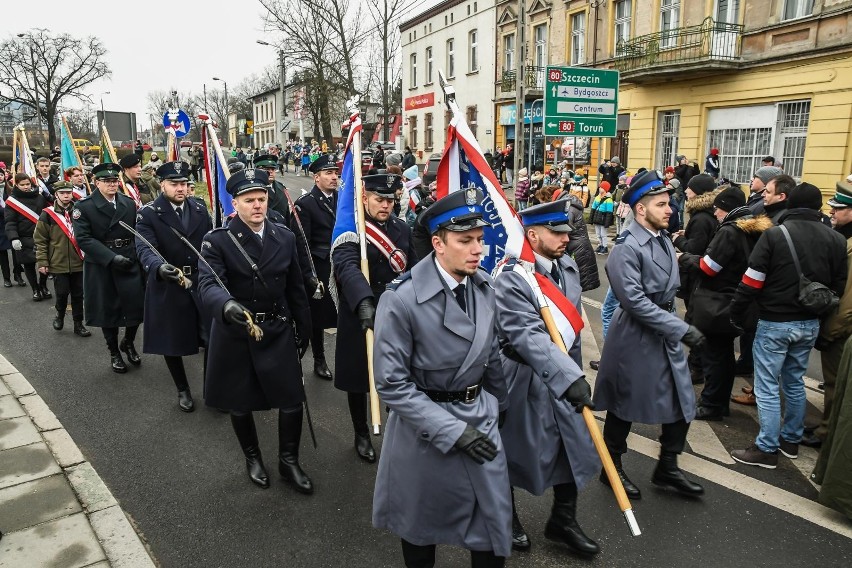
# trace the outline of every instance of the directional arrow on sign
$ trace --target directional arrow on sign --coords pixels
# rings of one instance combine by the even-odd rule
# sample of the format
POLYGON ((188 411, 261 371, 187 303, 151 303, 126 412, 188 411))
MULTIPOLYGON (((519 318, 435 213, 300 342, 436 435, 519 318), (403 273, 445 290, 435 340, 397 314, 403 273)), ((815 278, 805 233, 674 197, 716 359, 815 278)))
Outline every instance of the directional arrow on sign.
POLYGON ((558 125, 558 123, 549 122, 548 125, 548 127, 557 127, 558 125))
POLYGON ((552 91, 552 96, 555 97, 557 96, 557 87, 555 86, 553 86, 552 91))

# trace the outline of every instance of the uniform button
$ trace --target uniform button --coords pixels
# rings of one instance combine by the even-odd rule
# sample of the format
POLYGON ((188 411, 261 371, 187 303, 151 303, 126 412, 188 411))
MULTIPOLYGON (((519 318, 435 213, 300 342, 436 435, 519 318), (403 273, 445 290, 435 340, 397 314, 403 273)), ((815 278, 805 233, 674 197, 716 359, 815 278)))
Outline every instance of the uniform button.
POLYGON ((428 432, 422 432, 421 435, 421 437, 425 439, 429 437, 429 436, 428 432))
POLYGON ((547 371, 543 371, 542 376, 544 378, 550 377, 549 376, 549 372, 547 371))

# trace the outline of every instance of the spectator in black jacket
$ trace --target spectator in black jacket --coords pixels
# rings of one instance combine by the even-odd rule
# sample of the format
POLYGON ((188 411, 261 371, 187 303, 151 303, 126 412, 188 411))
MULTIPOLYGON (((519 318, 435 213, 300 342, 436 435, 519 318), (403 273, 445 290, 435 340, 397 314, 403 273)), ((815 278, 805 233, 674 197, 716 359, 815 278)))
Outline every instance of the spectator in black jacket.
POLYGON ((558 198, 567 200, 571 203, 570 214, 570 223, 573 229, 569 235, 569 242, 566 249, 566 254, 575 260, 578 266, 582 291, 584 292, 598 288, 600 284, 599 272, 595 255, 589 236, 583 213, 584 209, 583 203, 575 196, 563 190, 558 198))
MULTIPOLYGON (((707 339, 702 361, 706 382, 697 406, 696 420, 720 420, 729 414, 729 402, 735 375, 735 361, 734 342, 737 332, 727 321, 710 320, 694 317, 695 313, 708 314, 717 309, 719 305, 729 305, 738 284, 748 266, 749 255, 760 235, 773 224, 764 216, 754 217, 745 205, 745 197, 740 187, 729 187, 717 195, 714 201, 714 214, 720 225, 703 256, 685 253, 679 259, 680 266, 688 266, 697 282, 686 318, 705 334, 707 339)), ((756 318, 748 322, 751 329, 756 323, 756 318)))
POLYGON ((720 156, 718 148, 711 148, 710 152, 706 158, 705 163, 705 173, 711 176, 715 179, 720 176, 720 156))
POLYGON ((772 166, 763 166, 756 171, 750 185, 750 194, 746 204, 751 210, 753 215, 758 215, 764 213, 763 193, 768 183, 773 178, 783 174, 782 169, 772 166))
POLYGON ((785 175, 780 175, 771 179, 767 184, 763 192, 764 214, 771 220, 774 225, 777 225, 780 217, 787 209, 787 199, 790 193, 797 186, 796 182, 791 176, 785 175))
POLYGON ((404 171, 412 166, 416 165, 416 160, 410 147, 406 146, 400 167, 404 171))
POLYGON ((779 449, 786 457, 797 458, 799 443, 803 435, 806 400, 803 376, 820 328, 819 316, 803 307, 799 301, 800 276, 782 228, 788 230, 803 275, 810 280, 828 286, 838 297, 844 293, 847 277, 846 241, 842 235, 822 224, 822 197, 819 188, 803 182, 788 195, 788 210, 779 220, 780 226, 769 228, 759 239, 749 259, 749 266, 737 288, 731 307, 731 318, 734 325, 743 327, 750 303, 757 301, 759 316, 754 342, 755 384, 760 430, 754 444, 743 450, 735 450, 731 455, 739 463, 773 469, 777 466, 779 449), (784 393, 785 406, 782 425, 780 392, 784 393))

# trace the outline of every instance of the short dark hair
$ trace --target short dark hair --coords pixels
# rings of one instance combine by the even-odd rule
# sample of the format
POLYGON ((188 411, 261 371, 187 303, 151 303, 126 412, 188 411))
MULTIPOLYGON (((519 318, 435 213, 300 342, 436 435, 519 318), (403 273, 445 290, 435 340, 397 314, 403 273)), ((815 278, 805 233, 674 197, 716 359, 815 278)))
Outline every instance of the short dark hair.
POLYGON ((797 183, 794 178, 786 174, 782 174, 771 179, 768 183, 774 183, 774 192, 776 195, 784 193, 785 199, 788 198, 793 189, 796 187, 797 183))
POLYGON ((36 164, 44 162, 50 163, 50 159, 46 157, 42 156, 36 159, 36 164))

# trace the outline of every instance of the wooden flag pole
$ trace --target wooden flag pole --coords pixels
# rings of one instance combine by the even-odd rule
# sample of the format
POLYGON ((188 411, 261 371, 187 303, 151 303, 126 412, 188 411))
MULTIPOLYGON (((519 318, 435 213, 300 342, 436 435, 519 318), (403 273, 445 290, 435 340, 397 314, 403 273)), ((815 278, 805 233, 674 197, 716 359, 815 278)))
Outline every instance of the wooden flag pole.
MULTIPOLYGON (((370 282, 370 277, 367 253, 366 224, 363 199, 364 193, 360 163, 359 159, 353 161, 354 179, 355 209, 361 256, 361 271, 367 281, 370 282)), ((381 432, 381 416, 380 401, 375 386, 373 345, 374 347, 374 333, 372 329, 366 329, 366 345, 368 372, 371 423, 373 427, 373 434, 378 436, 381 432)), ((351 144, 354 155, 360 157, 361 141, 361 130, 353 132, 351 144)), ((360 113, 357 98, 353 97, 347 101, 347 107, 349 111, 350 121, 360 113)))

